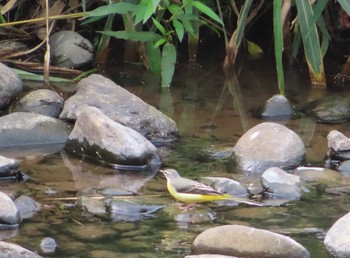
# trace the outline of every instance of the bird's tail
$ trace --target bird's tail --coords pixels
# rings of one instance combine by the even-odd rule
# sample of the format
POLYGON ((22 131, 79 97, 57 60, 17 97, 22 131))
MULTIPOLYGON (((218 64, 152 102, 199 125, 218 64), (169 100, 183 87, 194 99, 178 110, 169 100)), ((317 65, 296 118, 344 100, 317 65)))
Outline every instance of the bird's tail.
POLYGON ((231 200, 235 201, 239 203, 244 203, 249 205, 258 206, 263 206, 262 204, 254 201, 248 200, 244 198, 236 197, 229 194, 223 194, 222 196, 224 201, 225 200, 231 200))

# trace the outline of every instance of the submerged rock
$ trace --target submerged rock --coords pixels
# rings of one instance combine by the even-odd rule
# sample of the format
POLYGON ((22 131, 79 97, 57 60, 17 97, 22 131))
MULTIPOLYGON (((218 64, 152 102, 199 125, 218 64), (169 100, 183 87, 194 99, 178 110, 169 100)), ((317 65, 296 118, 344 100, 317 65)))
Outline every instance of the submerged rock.
POLYGON ((79 197, 76 203, 77 206, 84 209, 88 212, 95 215, 103 215, 107 213, 106 206, 106 202, 105 204, 104 200, 92 198, 93 197, 84 196, 80 196, 82 197, 79 197))
POLYGON ((15 112, 0 118, 0 147, 32 145, 58 144, 66 142, 70 130, 68 124, 61 120, 38 114, 21 112, 15 112))
POLYGON ((299 176, 291 174, 289 174, 283 170, 277 167, 273 167, 268 169, 262 174, 261 179, 262 184, 265 190, 264 194, 275 198, 292 199, 301 197, 303 190, 302 183, 299 176))
POLYGON ((347 121, 350 119, 350 101, 346 98, 339 96, 327 96, 313 101, 308 104, 303 108, 303 112, 304 112, 316 118, 318 122, 329 123, 339 123, 347 121))
POLYGON ((55 252, 57 245, 57 244, 54 238, 46 237, 42 239, 40 245, 41 251, 46 254, 51 254, 55 252))
POLYGON ((52 90, 44 89, 38 89, 40 90, 35 90, 27 94, 16 103, 11 111, 12 112, 27 112, 45 115, 51 117, 58 118, 63 108, 64 102, 63 98, 59 94, 52 90))
POLYGON ((148 166, 153 170, 157 170, 161 164, 161 160, 156 147, 145 138, 137 132, 114 121, 108 117, 100 110, 94 107, 86 107, 80 114, 75 124, 74 128, 69 136, 65 149, 72 153, 84 155, 94 159, 108 164, 117 169, 121 169, 120 165, 141 166, 139 167, 148 166))
POLYGON ((266 122, 257 125, 246 132, 238 141, 234 147, 233 156, 237 163, 239 169, 245 172, 249 172, 255 174, 260 174, 270 167, 279 167, 283 169, 291 169, 297 167, 303 160, 305 153, 305 147, 303 142, 297 134, 285 126, 276 123, 266 122))
POLYGON ((331 257, 344 258, 350 257, 350 212, 345 215, 337 220, 329 230, 326 235, 324 242, 325 245, 327 250, 331 257))
POLYGON ((22 247, 18 245, 1 241, 0 242, 0 257, 14 257, 33 258, 41 258, 41 256, 37 255, 37 254, 22 247))
POLYGON ((125 126, 132 128, 150 140, 162 142, 176 139, 178 136, 178 130, 174 121, 156 109, 121 87, 110 80, 101 75, 93 74, 79 82, 77 86, 78 88, 76 94, 66 100, 63 110, 60 116, 61 119, 76 120, 80 113, 85 107, 90 106, 99 108, 105 114, 113 120, 125 126))
POLYGON ((50 38, 51 54, 53 62, 56 66, 71 68, 76 68, 88 63, 92 61, 93 55, 93 47, 90 41, 86 39, 76 32, 72 31, 61 31, 51 35, 50 38))
POLYGON ((179 206, 183 204, 176 203, 175 204, 166 206, 164 210, 168 215, 170 217, 175 221, 181 224, 194 224, 207 223, 213 221, 216 217, 216 213, 211 209, 205 205, 201 204, 195 204, 189 207, 183 206, 179 206))
POLYGON ((228 255, 242 257, 276 258, 306 258, 310 257, 309 252, 301 245, 291 238, 266 230, 256 229, 256 228, 237 225, 225 225, 208 229, 197 236, 192 245, 192 254, 214 254, 228 255))
POLYGON ((21 80, 14 70, 8 67, 2 63, 0 63, 0 86, 1 84, 0 91, 0 110, 3 110, 7 108, 16 95, 20 93, 23 89, 23 85, 21 80))
POLYGON ((154 213, 164 207, 161 205, 152 205, 144 204, 136 202, 129 200, 112 200, 109 204, 110 217, 114 220, 117 221, 136 221, 154 217, 154 213))
POLYGON ((0 204, 1 202, 0 209, 0 223, 6 225, 18 225, 21 221, 20 213, 19 212, 15 204, 11 199, 9 196, 2 192, 0 192, 0 204))
POLYGON ((41 209, 41 204, 37 202, 30 197, 25 195, 22 195, 15 200, 15 204, 20 213, 21 218, 24 219, 30 218, 37 212, 41 209))

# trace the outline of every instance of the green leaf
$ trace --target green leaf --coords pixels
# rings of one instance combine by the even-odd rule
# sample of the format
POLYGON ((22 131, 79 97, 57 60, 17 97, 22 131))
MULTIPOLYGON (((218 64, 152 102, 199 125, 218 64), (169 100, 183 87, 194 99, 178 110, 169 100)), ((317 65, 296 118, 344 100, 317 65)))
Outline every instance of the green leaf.
POLYGON ((155 48, 152 42, 147 42, 146 45, 146 50, 147 56, 146 54, 147 61, 149 68, 153 73, 160 74, 161 70, 161 57, 162 59, 161 53, 159 48, 155 48))
POLYGON ((158 40, 162 37, 158 34, 153 32, 140 32, 132 31, 134 32, 122 31, 99 31, 99 33, 105 34, 116 38, 121 39, 136 41, 145 42, 153 42, 158 40))
POLYGON ((161 73, 162 81, 161 86, 164 87, 169 87, 171 83, 175 69, 176 58, 177 56, 176 49, 174 45, 170 43, 166 43, 163 48, 162 54, 161 69, 161 73))
POLYGON ((278 84, 279 90, 281 95, 285 95, 284 88, 284 79, 283 62, 282 58, 283 50, 283 34, 282 13, 281 15, 282 9, 282 0, 274 0, 273 5, 273 14, 274 36, 275 56, 278 84))
MULTIPOLYGON (((25 80, 36 81, 44 81, 44 76, 33 73, 28 72, 23 70, 13 68, 14 71, 19 75, 21 79, 25 80)), ((64 83, 73 82, 73 80, 65 79, 66 78, 54 77, 50 76, 49 79, 50 82, 60 83, 64 83)))
POLYGON ((242 40, 244 33, 245 28, 246 26, 246 22, 251 6, 253 1, 252 0, 249 0, 245 1, 244 5, 241 10, 237 21, 237 27, 235 31, 234 32, 234 39, 235 45, 237 49, 236 53, 237 52, 242 40))
POLYGON ((156 42, 154 46, 154 48, 159 48, 159 47, 167 42, 165 38, 162 38, 156 42))
POLYGON ((347 13, 350 17, 350 4, 349 0, 338 0, 338 2, 347 13))
POLYGON ((170 13, 174 15, 175 14, 183 14, 184 12, 178 5, 172 4, 168 6, 168 9, 170 13))
POLYGON ((219 23, 219 24, 223 25, 223 23, 219 16, 210 8, 204 4, 198 1, 192 1, 192 5, 201 12, 205 14, 212 19, 219 23))
POLYGON ((102 6, 95 9, 89 12, 87 12, 87 17, 105 16, 111 14, 126 14, 126 13, 134 11, 137 6, 137 5, 129 3, 123 2, 117 2, 119 3, 115 3, 107 5, 102 6))
POLYGON ((152 20, 154 24, 164 37, 165 35, 166 37, 166 32, 167 34, 166 30, 163 25, 160 24, 157 20, 152 17, 152 20))
POLYGON ((175 19, 174 21, 173 19, 173 25, 175 29, 175 31, 180 42, 182 42, 184 35, 184 27, 181 22, 175 19))

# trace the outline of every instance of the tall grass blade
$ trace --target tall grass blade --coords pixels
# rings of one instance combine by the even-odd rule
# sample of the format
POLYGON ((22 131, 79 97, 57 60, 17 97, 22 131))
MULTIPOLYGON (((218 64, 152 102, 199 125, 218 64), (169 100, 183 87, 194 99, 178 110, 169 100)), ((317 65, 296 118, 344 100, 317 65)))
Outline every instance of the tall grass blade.
POLYGON ((285 95, 284 82, 283 59, 282 61, 283 47, 283 34, 282 13, 281 15, 282 9, 282 0, 274 0, 273 7, 273 13, 274 35, 275 57, 276 63, 276 67, 278 83, 279 90, 281 95, 285 95))
POLYGON ((299 22, 304 48, 306 58, 312 83, 325 86, 325 76, 323 64, 323 59, 322 52, 320 46, 316 23, 312 21, 314 20, 312 7, 309 1, 295 1, 298 10, 299 22))
POLYGON ((350 1, 348 0, 338 0, 338 2, 347 13, 350 17, 350 1))
POLYGON ((227 49, 227 51, 224 63, 224 68, 225 72, 229 72, 233 67, 235 63, 238 50, 240 46, 243 37, 247 19, 253 0, 246 0, 239 15, 237 23, 237 27, 230 39, 227 49))

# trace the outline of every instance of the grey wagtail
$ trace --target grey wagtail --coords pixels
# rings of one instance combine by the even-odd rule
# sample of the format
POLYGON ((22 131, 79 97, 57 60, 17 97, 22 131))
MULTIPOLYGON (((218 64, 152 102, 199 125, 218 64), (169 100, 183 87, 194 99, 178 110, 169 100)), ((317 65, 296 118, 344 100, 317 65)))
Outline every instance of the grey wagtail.
POLYGON ((246 200, 242 198, 235 197, 229 194, 220 193, 209 186, 204 184, 187 178, 181 177, 177 171, 173 169, 164 169, 159 172, 163 173, 167 180, 167 186, 169 193, 177 200, 189 204, 214 201, 221 200, 232 200, 241 203, 245 203, 250 205, 261 206, 261 204, 251 201, 246 200))

